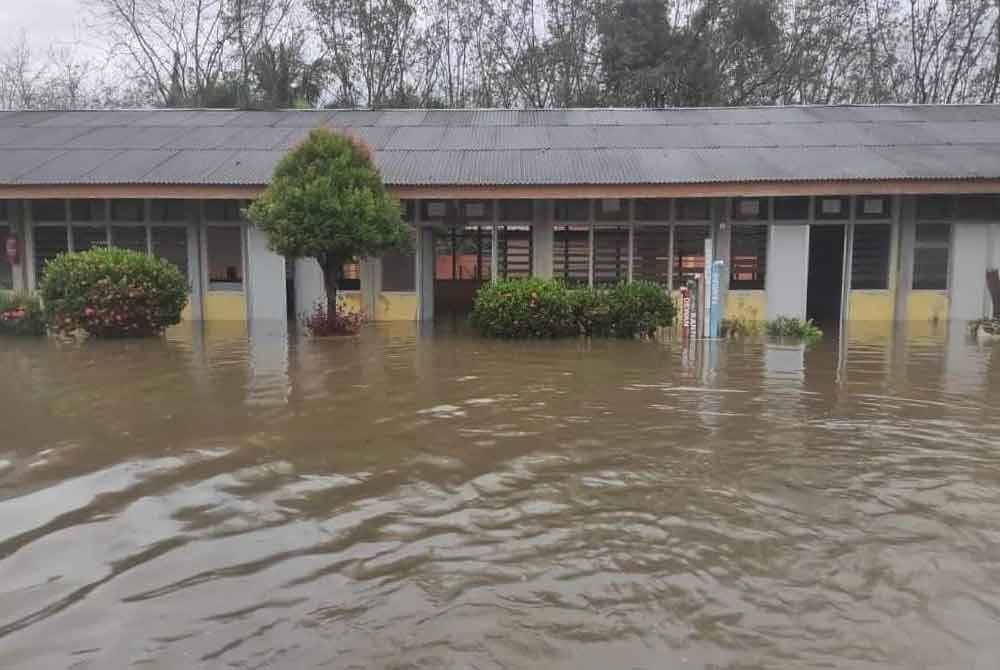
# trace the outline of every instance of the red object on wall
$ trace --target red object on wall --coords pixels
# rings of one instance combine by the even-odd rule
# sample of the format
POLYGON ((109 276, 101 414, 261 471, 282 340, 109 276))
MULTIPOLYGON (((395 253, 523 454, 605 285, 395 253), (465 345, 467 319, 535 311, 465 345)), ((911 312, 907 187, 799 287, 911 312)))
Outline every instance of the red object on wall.
POLYGON ((11 265, 17 264, 18 260, 18 241, 16 235, 10 234, 7 239, 5 245, 6 256, 11 265))

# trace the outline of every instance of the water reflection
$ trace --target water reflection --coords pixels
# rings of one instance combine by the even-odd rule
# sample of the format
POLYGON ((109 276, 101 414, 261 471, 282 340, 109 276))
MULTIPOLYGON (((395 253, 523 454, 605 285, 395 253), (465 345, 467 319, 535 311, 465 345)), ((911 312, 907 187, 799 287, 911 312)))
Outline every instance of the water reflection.
POLYGON ((4 668, 95 667, 606 667, 996 667, 1000 654, 1000 456, 995 448, 1000 432, 1000 347, 978 344, 949 323, 919 329, 863 324, 810 348, 779 342, 497 342, 481 340, 450 326, 395 325, 372 328, 355 340, 304 340, 278 323, 179 328, 156 342, 3 342, 0 351, 0 422, 6 429, 0 445, 0 643, 4 668))

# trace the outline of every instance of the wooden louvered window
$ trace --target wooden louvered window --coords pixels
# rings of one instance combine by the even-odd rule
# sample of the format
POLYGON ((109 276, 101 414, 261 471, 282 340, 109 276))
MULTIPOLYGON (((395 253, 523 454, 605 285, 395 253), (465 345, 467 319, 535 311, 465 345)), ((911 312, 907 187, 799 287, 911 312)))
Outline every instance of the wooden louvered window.
POLYGON ((176 266, 187 279, 189 271, 188 260, 188 230, 182 226, 151 226, 150 231, 150 244, 153 255, 170 262, 176 266))
POLYGON ((111 228, 111 242, 112 246, 137 252, 148 253, 148 248, 147 230, 145 226, 112 225, 111 228))
MULTIPOLYGON (((4 253, 0 259, 0 290, 9 290, 13 289, 13 269, 11 264, 6 255, 4 253)), ((6 201, 0 200, 0 242, 5 242, 12 232, 12 230, 8 222, 9 218, 7 205, 6 201)))
POLYGON ((671 227, 667 225, 650 225, 646 226, 636 226, 634 233, 633 272, 633 279, 653 282, 663 287, 668 287, 670 283, 670 249, 671 227))
POLYGON ((64 225, 50 226, 46 225, 36 226, 33 231, 33 238, 35 275, 39 279, 43 276, 46 264, 58 255, 69 251, 69 245, 68 226, 64 225))
POLYGON ((767 264, 768 226, 763 224, 760 225, 733 225, 732 231, 730 257, 731 255, 730 289, 737 290, 764 290, 767 264))
POLYGON ((851 270, 851 288, 857 290, 886 290, 888 286, 892 231, 890 224, 864 224, 854 226, 854 233, 851 270))
POLYGON ((610 286, 628 281, 629 245, 629 229, 624 226, 611 227, 597 226, 593 232, 593 252, 594 286, 610 286))
POLYGON ((589 284, 590 253, 590 231, 589 226, 583 225, 559 226, 554 228, 553 247, 553 276, 564 281, 567 285, 576 286, 585 286, 589 284))

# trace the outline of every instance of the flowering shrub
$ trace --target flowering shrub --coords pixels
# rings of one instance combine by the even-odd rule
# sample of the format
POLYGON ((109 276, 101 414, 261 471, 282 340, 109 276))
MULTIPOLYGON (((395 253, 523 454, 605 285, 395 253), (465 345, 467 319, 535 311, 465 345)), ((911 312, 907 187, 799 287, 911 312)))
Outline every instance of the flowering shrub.
POLYGON ((336 312, 329 312, 324 302, 320 301, 316 303, 312 312, 303 318, 303 324, 311 336, 322 337, 340 335, 355 335, 359 333, 364 321, 363 313, 349 310, 343 302, 338 302, 338 308, 336 312))
POLYGON ((0 293, 0 334, 11 335, 25 335, 40 336, 45 334, 45 317, 39 299, 29 294, 23 293, 0 293))
POLYGON ((67 334, 80 330, 97 337, 139 337, 157 335, 167 327, 179 323, 182 311, 187 302, 187 284, 181 272, 171 263, 142 253, 116 248, 100 248, 88 251, 64 254, 47 263, 41 285, 41 293, 49 324, 57 332, 67 334))

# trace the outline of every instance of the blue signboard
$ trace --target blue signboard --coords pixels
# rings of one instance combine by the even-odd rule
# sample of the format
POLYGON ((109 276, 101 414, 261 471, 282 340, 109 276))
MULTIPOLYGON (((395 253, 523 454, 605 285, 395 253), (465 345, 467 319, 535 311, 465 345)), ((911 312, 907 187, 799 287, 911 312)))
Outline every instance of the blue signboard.
POLYGON ((719 336, 719 328, 722 315, 721 292, 722 275, 725 270, 725 263, 721 260, 716 260, 711 264, 710 281, 708 289, 709 313, 706 336, 710 338, 715 338, 719 336))

